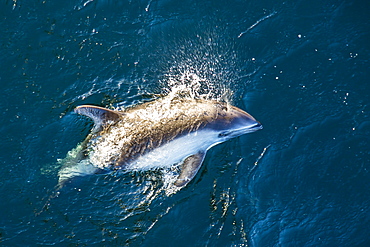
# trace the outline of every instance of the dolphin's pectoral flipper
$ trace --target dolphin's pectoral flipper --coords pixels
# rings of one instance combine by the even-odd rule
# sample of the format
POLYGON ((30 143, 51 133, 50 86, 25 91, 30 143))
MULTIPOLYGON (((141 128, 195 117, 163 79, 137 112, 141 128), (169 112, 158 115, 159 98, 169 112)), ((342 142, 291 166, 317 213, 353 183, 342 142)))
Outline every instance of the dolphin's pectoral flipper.
POLYGON ((206 152, 200 152, 198 153, 190 156, 186 158, 183 162, 181 166, 181 172, 179 176, 175 182, 174 185, 178 187, 183 187, 187 185, 194 177, 197 173, 200 168, 205 156, 206 152))
POLYGON ((97 129, 98 129, 106 124, 110 122, 115 122, 119 120, 120 120, 123 115, 121 112, 114 111, 106 108, 96 106, 88 105, 80 105, 82 106, 78 106, 75 110, 76 113, 89 117, 94 121, 95 127, 97 129))

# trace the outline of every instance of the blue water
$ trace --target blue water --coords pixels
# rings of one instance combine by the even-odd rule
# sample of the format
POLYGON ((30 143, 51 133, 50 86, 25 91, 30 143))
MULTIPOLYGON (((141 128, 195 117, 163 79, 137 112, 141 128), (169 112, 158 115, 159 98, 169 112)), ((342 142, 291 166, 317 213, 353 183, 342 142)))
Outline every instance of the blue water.
POLYGON ((220 1, 169 0, 119 1, 98 0, 68 1, 5 0, 0 2, 0 70, 1 108, 0 129, 2 137, 0 143, 0 246, 39 246, 43 245, 66 246, 370 246, 370 85, 369 81, 370 33, 370 5, 364 1, 220 1), (265 126, 263 130, 228 141, 210 150, 199 173, 187 187, 173 194, 167 194, 156 172, 94 175, 81 178, 55 194, 59 159, 63 158, 87 136, 92 126, 91 122, 72 113, 77 104, 92 104, 109 107, 126 106, 150 100, 155 95, 168 93, 175 82, 192 86, 194 81, 200 84, 198 93, 209 93, 216 98, 230 100, 235 105, 249 112, 265 126))

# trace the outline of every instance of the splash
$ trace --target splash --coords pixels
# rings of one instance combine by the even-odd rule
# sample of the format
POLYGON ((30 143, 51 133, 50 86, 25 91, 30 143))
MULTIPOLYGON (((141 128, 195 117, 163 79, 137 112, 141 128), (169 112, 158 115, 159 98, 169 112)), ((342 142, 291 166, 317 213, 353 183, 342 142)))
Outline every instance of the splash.
POLYGON ((234 92, 237 92, 239 88, 241 68, 239 64, 240 60, 235 46, 234 41, 224 35, 224 29, 220 29, 204 31, 199 29, 197 34, 186 35, 186 30, 183 30, 186 36, 182 38, 181 33, 172 41, 164 41, 156 48, 158 51, 157 61, 154 62, 160 71, 155 71, 162 75, 159 79, 159 85, 163 94, 176 95, 193 99, 198 98, 228 102, 232 102, 234 97, 234 92))
POLYGON ((208 90, 208 93, 203 93, 201 89, 202 89, 202 84, 206 83, 206 80, 200 77, 196 74, 188 71, 184 71, 184 73, 179 75, 179 78, 175 78, 169 74, 168 83, 168 88, 164 89, 168 91, 169 98, 173 98, 177 96, 183 96, 193 98, 208 98, 210 94, 211 90, 208 90))
POLYGON ((163 87, 164 92, 170 99, 178 97, 184 98, 195 99, 215 100, 218 101, 231 102, 233 98, 233 92, 227 84, 219 84, 215 81, 210 80, 206 77, 201 75, 202 73, 197 72, 190 69, 179 69, 182 71, 178 71, 166 74, 167 78, 160 83, 167 85, 163 87))

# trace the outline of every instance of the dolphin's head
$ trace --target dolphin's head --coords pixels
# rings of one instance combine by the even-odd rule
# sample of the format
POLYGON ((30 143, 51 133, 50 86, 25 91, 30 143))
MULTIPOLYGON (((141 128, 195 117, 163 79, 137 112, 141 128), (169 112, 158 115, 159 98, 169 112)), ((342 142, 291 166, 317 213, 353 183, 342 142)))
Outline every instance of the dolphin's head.
POLYGON ((262 129, 262 125, 256 119, 246 112, 238 108, 225 103, 218 102, 213 106, 214 112, 213 117, 209 123, 209 127, 216 131, 221 141, 226 140, 248 133, 256 131, 262 129))

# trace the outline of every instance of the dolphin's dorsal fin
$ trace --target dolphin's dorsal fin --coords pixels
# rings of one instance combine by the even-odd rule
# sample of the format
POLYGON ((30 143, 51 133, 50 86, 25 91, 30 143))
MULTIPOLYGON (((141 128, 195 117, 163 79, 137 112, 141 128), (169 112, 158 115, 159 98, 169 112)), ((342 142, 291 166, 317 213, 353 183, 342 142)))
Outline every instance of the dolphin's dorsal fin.
POLYGON ((206 152, 200 152, 198 153, 190 156, 186 158, 183 162, 181 166, 181 172, 174 184, 175 186, 179 187, 183 187, 187 185, 194 177, 200 168, 205 156, 206 152))
POLYGON ((89 117, 94 121, 95 127, 96 130, 101 128, 103 126, 111 122, 115 122, 119 120, 123 115, 122 113, 105 108, 96 106, 88 105, 82 105, 77 107, 74 111, 79 114, 89 117))

